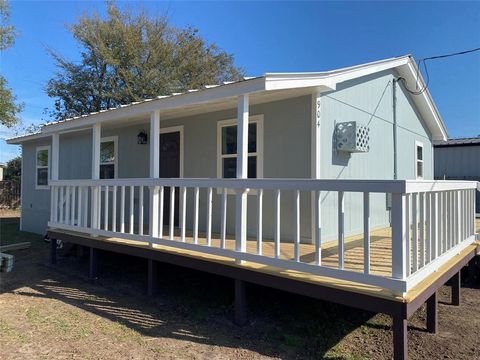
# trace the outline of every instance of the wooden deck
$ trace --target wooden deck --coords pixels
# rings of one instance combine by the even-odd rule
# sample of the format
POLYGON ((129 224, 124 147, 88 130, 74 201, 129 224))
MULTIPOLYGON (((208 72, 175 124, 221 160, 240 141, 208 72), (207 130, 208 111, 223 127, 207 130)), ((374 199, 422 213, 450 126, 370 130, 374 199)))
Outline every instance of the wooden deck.
MULTIPOLYGON (((234 267, 240 267, 280 277, 293 279, 299 281, 318 284, 351 292, 364 294, 401 302, 409 302, 414 300, 417 294, 421 293, 423 289, 473 251, 477 251, 480 246, 480 242, 473 244, 453 258, 436 272, 432 274, 412 290, 402 296, 384 288, 347 281, 324 276, 320 276, 292 270, 287 270, 265 265, 249 262, 237 264, 233 259, 199 252, 160 245, 151 245, 147 242, 100 236, 92 239, 103 242, 144 248, 211 262, 219 263, 234 267)), ((371 273, 378 275, 391 276, 391 232, 390 228, 371 231, 371 273)), ((363 272, 363 236, 354 236, 346 239, 345 264, 345 269, 359 272, 363 272)), ((322 245, 322 265, 338 268, 338 249, 336 240, 322 245)), ((300 244, 300 257, 302 262, 314 263, 314 246, 310 244, 300 244)), ((289 259, 293 258, 294 247, 292 243, 282 243, 280 253, 282 259, 289 259)), ((274 242, 263 241, 262 252, 265 256, 274 256, 274 242)), ((257 250, 257 242, 250 238, 247 243, 247 252, 254 254, 257 250)), ((75 236, 82 236, 92 238, 88 235, 64 230, 55 230, 55 231, 75 236)), ((235 249, 234 239, 226 239, 226 248, 235 249)), ((212 246, 220 247, 220 240, 214 236, 212 240, 212 246)), ((206 240, 199 233, 199 244, 206 244, 206 240)), ((480 219, 476 219, 476 230, 480 232, 480 219)), ((187 234, 186 242, 193 242, 191 235, 187 234)), ((179 241, 178 234, 175 234, 174 241, 179 241)))

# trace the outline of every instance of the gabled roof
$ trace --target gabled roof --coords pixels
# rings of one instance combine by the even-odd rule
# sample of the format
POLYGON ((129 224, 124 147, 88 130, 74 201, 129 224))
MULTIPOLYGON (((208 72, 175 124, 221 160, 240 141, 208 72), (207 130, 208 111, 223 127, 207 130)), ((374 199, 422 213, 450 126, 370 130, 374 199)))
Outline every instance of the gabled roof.
MULTIPOLYGON (((162 119, 185 115, 222 109, 236 106, 236 97, 242 94, 250 93, 250 103, 272 101, 314 92, 315 91, 325 92, 335 90, 337 84, 390 69, 395 69, 400 76, 404 78, 409 88, 415 88, 418 80, 422 88, 424 83, 411 55, 407 55, 329 71, 317 72, 283 73, 267 73, 262 76, 246 78, 235 82, 227 82, 217 85, 208 85, 201 89, 192 89, 182 93, 177 93, 132 103, 60 121, 49 123, 43 126, 39 134, 33 134, 7 139, 8 143, 15 144, 45 136, 58 131, 62 132, 89 127, 98 122, 112 121, 148 115, 151 111, 160 110, 162 119)), ((421 94, 412 96, 414 102, 432 134, 434 140, 447 140, 446 128, 436 107, 427 89, 421 94)))

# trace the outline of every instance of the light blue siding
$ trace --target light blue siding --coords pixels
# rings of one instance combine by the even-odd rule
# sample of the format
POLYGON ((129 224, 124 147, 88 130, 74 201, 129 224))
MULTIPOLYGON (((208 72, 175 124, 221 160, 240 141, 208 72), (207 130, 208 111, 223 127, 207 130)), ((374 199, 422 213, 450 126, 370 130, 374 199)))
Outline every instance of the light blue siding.
MULTIPOLYGON (((391 72, 387 71, 378 74, 347 82, 337 87, 336 91, 322 95, 321 100, 321 177, 327 179, 393 179, 394 168, 393 131, 393 104, 392 83, 395 75, 391 72), (370 128, 370 150, 366 153, 350 153, 338 152, 335 148, 334 132, 336 123, 355 121, 370 128)), ((423 121, 401 86, 397 85, 397 103, 398 179, 413 179, 415 175, 415 141, 421 141, 424 145, 424 156, 425 178, 432 178, 432 155, 430 136, 423 125, 423 121)), ((357 234, 363 232, 363 194, 347 193, 345 197, 345 228, 347 234, 357 234)), ((323 193, 322 198, 322 233, 324 240, 337 239, 337 193, 323 193)), ((371 194, 371 228, 389 226, 389 221, 386 196, 382 194, 371 194)))

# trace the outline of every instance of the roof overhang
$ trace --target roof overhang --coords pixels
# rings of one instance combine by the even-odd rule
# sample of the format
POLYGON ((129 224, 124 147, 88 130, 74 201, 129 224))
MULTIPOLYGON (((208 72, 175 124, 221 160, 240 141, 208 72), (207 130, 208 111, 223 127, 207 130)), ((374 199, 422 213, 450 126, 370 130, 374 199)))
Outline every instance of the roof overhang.
MULTIPOLYGON (((57 132, 63 133, 88 128, 97 123, 119 123, 127 121, 147 121, 149 116, 152 111, 160 110, 162 119, 167 119, 232 108, 236 106, 237 96, 249 93, 251 105, 319 92, 328 92, 336 89, 337 84, 390 69, 396 69, 399 75, 404 78, 409 88, 415 88, 417 77, 419 82, 423 85, 423 81, 411 56, 403 56, 326 72, 294 73, 267 73, 261 77, 249 78, 242 81, 209 86, 199 90, 190 90, 184 93, 160 97, 126 105, 61 121, 49 123, 42 127, 41 133, 8 139, 6 143, 17 144, 47 136, 57 132)), ((421 95, 412 95, 414 102, 425 121, 431 133, 434 140, 443 140, 447 139, 447 133, 443 122, 427 89, 421 95)))

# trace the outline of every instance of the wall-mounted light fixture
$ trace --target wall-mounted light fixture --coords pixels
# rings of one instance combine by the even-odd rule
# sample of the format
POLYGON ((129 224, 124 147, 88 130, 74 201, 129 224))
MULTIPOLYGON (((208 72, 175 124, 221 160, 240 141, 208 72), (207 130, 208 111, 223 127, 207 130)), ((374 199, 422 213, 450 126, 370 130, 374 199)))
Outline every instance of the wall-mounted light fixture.
POLYGON ((148 135, 143 129, 137 136, 137 143, 140 144, 148 144, 148 135))

